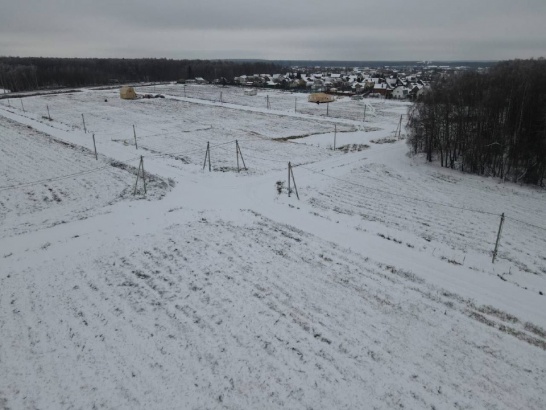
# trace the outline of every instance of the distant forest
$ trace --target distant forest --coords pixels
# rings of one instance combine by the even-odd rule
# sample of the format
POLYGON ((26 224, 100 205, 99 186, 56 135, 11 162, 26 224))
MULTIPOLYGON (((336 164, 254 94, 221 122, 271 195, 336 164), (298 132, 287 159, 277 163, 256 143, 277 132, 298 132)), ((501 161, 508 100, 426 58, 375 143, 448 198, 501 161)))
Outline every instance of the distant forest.
POLYGON ((409 127, 410 135, 408 142, 415 153, 424 152, 428 161, 439 160, 441 166, 477 174, 498 177, 502 179, 544 186, 546 177, 546 59, 520 60, 500 62, 485 73, 469 72, 441 79, 432 84, 431 90, 415 103, 410 111, 409 127))
POLYGON ((0 88, 8 89, 14 92, 48 88, 104 85, 118 82, 123 83, 149 81, 171 81, 201 77, 209 81, 223 77, 230 81, 236 76, 247 74, 260 74, 267 73, 272 74, 281 70, 281 66, 265 61, 194 60, 148 59, 107 59, 85 58, 42 58, 0 57, 0 88))

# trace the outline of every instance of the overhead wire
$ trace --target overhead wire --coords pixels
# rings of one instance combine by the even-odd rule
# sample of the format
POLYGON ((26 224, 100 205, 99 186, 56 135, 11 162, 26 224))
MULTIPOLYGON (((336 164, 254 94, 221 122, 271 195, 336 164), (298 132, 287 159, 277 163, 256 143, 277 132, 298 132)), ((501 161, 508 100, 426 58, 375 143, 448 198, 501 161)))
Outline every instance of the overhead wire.
POLYGON ((314 170, 305 166, 300 165, 299 168, 305 169, 313 173, 317 174, 346 183, 350 185, 357 186, 367 189, 367 190, 386 194, 397 197, 399 197, 413 201, 426 203, 439 206, 447 207, 460 210, 495 216, 500 216, 500 214, 495 213, 486 211, 463 207, 459 207, 454 205, 422 199, 394 193, 384 190, 367 186, 360 184, 347 180, 329 175, 319 171, 314 170))

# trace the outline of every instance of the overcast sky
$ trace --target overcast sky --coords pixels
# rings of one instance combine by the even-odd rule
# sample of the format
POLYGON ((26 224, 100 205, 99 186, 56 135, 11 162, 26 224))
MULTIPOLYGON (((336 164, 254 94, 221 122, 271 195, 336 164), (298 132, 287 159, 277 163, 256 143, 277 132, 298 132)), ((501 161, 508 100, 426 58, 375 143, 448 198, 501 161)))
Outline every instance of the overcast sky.
POLYGON ((0 56, 106 57, 229 58, 351 60, 495 60, 546 56, 546 0, 270 0, 92 0, 0 0, 0 56))

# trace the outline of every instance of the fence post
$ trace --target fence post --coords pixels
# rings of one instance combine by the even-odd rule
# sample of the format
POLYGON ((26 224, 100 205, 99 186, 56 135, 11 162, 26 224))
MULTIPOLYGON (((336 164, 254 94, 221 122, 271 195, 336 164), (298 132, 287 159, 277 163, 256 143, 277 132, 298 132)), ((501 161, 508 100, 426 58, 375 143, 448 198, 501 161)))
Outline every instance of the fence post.
POLYGON ((137 140, 136 136, 135 125, 133 125, 133 129, 135 144, 137 151, 138 149, 137 140))
POLYGON ((25 110, 22 99, 21 97, 20 100, 23 112, 25 112, 25 110))
POLYGON ((240 172, 239 161, 239 149, 238 142, 236 139, 235 143, 236 141, 236 152, 237 166, 238 172, 240 172))
POLYGON ((290 185, 291 169, 291 164, 289 161, 288 166, 288 197, 290 197, 291 189, 290 185))
POLYGON ((211 168, 210 153, 210 142, 207 142, 207 146, 206 153, 203 166, 203 169, 204 171, 208 158, 209 172, 211 172, 211 168))
POLYGON ((83 112, 82 114, 82 118, 84 130, 84 133, 88 132, 86 130, 86 126, 83 112))
POLYGON ((46 105, 47 110, 48 114, 48 119, 51 121, 50 113, 48 105, 46 105))
POLYGON ((334 138, 334 142, 333 149, 335 152, 336 146, 337 130, 337 124, 335 124, 334 138))
POLYGON ((300 199, 299 196, 295 180, 292 167, 290 164, 290 171, 292 179, 292 180, 297 197, 298 201, 300 199))
POLYGON ((502 230, 505 218, 505 217, 504 213, 502 213, 498 231, 495 247, 493 254, 492 261, 492 263, 494 263, 497 255, 499 242, 500 240, 502 230))
POLYGON ((92 135, 92 136, 94 147, 95 155, 97 161, 98 159, 96 145, 95 138, 95 134, 92 135))
POLYGON ((146 183, 145 174, 144 165, 143 156, 141 156, 142 170, 142 177, 144 185, 144 190, 145 194, 147 194, 147 190, 146 183))

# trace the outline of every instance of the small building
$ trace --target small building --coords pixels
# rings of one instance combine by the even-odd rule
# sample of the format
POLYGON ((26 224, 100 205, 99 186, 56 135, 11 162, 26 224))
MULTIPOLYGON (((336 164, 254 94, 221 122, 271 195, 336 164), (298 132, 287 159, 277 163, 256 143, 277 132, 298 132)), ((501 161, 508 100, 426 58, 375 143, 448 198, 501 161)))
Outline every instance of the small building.
POLYGON ((316 104, 323 103, 329 103, 334 101, 336 99, 331 95, 330 95, 323 93, 314 93, 309 95, 308 100, 309 102, 318 103, 316 104))
POLYGON ((408 98, 410 93, 410 89, 407 87, 400 85, 399 84, 392 92, 392 97, 396 99, 404 99, 408 98))
POLYGON ((120 98, 123 99, 136 99, 137 97, 136 93, 133 87, 127 86, 123 86, 120 90, 120 98))

